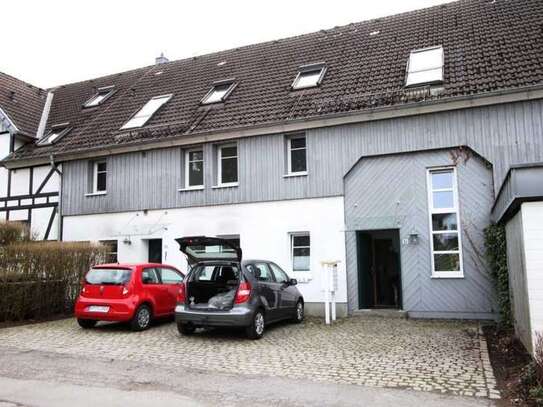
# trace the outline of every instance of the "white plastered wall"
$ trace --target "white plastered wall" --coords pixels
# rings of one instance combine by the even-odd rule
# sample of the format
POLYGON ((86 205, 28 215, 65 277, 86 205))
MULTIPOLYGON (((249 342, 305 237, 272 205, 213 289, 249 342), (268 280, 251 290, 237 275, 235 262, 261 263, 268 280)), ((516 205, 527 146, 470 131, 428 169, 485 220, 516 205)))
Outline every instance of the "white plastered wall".
POLYGON ((532 343, 535 344, 536 336, 536 332, 543 334, 543 202, 528 202, 521 205, 523 233, 527 289, 530 311, 530 323, 532 331, 532 343))
POLYGON ((177 266, 183 270, 187 269, 186 261, 174 239, 182 236, 199 235, 215 236, 220 235, 240 235, 241 245, 244 259, 259 258, 274 261, 287 271, 290 276, 299 279, 299 288, 307 302, 323 302, 320 262, 326 260, 339 260, 338 293, 337 302, 346 303, 344 216, 344 206, 343 197, 325 198, 255 203, 151 211, 145 212, 127 212, 112 214, 65 216, 63 222, 63 241, 78 241, 118 240, 118 256, 120 262, 139 262, 148 260, 147 241, 151 238, 163 238, 163 262, 177 266), (290 249, 290 236, 291 232, 310 232, 311 244, 311 271, 307 273, 292 273, 290 249))

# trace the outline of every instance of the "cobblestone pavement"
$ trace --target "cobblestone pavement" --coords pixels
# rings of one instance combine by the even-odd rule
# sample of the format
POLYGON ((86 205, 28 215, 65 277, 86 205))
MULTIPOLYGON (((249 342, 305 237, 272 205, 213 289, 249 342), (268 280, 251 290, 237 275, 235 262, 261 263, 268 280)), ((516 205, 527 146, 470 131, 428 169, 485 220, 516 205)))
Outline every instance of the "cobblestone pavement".
POLYGON ((355 317, 339 321, 334 326, 326 326, 317 320, 309 320, 300 325, 282 324, 270 327, 263 339, 256 341, 245 340, 243 334, 219 330, 199 331, 192 337, 180 337, 174 323, 163 323, 143 332, 135 333, 118 324, 103 324, 91 330, 83 330, 71 319, 4 329, 0 329, 0 344, 14 348, 37 350, 66 354, 146 362, 201 371, 275 376, 379 387, 402 388, 467 396, 499 398, 485 342, 476 323, 388 319, 367 319, 355 317))

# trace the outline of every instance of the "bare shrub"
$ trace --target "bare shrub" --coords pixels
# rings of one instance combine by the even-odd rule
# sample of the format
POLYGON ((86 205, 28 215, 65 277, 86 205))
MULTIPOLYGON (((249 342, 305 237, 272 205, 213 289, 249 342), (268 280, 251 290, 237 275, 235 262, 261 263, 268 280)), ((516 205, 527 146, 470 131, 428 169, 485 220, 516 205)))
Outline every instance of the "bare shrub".
POLYGON ((79 292, 80 282, 85 272, 95 264, 100 263, 105 257, 105 246, 86 243, 48 242, 16 241, 18 242, 0 247, 0 321, 13 321, 29 319, 39 319, 66 312, 71 310, 79 292))

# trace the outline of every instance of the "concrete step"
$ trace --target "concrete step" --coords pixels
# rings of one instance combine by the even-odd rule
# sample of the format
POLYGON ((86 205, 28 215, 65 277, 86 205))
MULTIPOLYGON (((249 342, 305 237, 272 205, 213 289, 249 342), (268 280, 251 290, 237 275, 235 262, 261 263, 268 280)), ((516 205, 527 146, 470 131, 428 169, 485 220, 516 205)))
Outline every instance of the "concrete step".
POLYGON ((353 316, 357 317, 370 318, 388 318, 407 319, 408 316, 406 311, 394 309, 361 309, 353 311, 353 316))

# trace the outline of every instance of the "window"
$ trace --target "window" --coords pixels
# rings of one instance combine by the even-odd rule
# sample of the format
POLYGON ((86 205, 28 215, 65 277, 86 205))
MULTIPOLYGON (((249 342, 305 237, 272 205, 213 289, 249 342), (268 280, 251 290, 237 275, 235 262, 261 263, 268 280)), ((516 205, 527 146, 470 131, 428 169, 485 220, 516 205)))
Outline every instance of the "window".
POLYGON ((269 265, 275 277, 276 282, 281 283, 286 283, 290 280, 289 279, 286 273, 278 266, 274 263, 269 263, 269 265))
POLYGON ((188 189, 198 189, 204 187, 204 162, 203 149, 199 148, 195 149, 187 150, 185 156, 185 187, 188 189))
POLYGON ((143 284, 159 284, 159 280, 157 270, 154 268, 147 268, 142 271, 141 278, 143 284))
POLYGON ((297 75, 294 81, 290 87, 294 90, 309 88, 318 86, 321 82, 323 78, 326 71, 326 67, 320 63, 316 65, 308 65, 300 67, 297 75))
POLYGON ((267 264, 265 263, 256 263, 254 264, 247 265, 247 269, 251 272, 258 281, 263 282, 273 282, 275 281, 271 272, 267 264))
POLYGON ((432 258, 432 271, 434 277, 463 277, 463 272, 461 242, 461 231, 459 217, 456 172, 455 168, 442 168, 428 170, 428 182, 430 217, 430 223, 432 258))
POLYGON ((141 127, 162 107, 165 103, 169 101, 172 96, 170 93, 170 95, 156 96, 151 99, 135 114, 131 117, 129 121, 124 124, 120 129, 125 129, 141 127))
POLYGON ((58 125, 52 127, 52 128, 43 138, 38 141, 38 145, 49 145, 54 143, 70 131, 67 122, 66 124, 58 125))
POLYGON ((237 185, 238 181, 238 166, 237 145, 228 145, 218 146, 218 184, 221 186, 233 186, 237 185))
POLYGON ((443 75, 444 53, 443 49, 440 45, 439 47, 434 47, 411 51, 408 63, 407 69, 406 86, 434 83, 435 82, 443 82, 443 75))
POLYGON ((300 136, 295 136, 287 138, 288 162, 288 174, 303 174, 307 173, 307 169, 306 138, 304 134, 300 136))
POLYGON ((93 268, 85 275, 85 281, 87 284, 98 285, 122 285, 127 283, 130 281, 132 274, 132 270, 126 269, 98 268, 93 268))
POLYGON ((93 188, 92 193, 105 193, 107 189, 107 165, 106 161, 97 161, 93 163, 93 188))
POLYGON ((226 99, 233 90, 236 84, 232 81, 222 81, 220 82, 216 82, 208 93, 204 97, 201 102, 201 104, 210 104, 222 102, 226 99))
POLYGON ((171 285, 180 284, 183 280, 183 276, 182 276, 174 270, 165 268, 159 268, 161 269, 157 269, 160 273, 161 280, 162 284, 171 285))
POLYGON ((295 233, 291 235, 291 247, 292 267, 293 271, 310 271, 310 237, 309 233, 295 233))
POLYGON ((118 244, 117 240, 105 240, 103 241, 99 241, 99 243, 105 246, 107 250, 106 253, 105 263, 117 263, 118 261, 118 244))
POLYGON ((113 95, 114 91, 114 86, 110 86, 106 87, 98 88, 97 93, 96 93, 88 100, 87 100, 83 106, 86 108, 90 107, 94 107, 99 105, 106 101, 107 99, 113 95))

